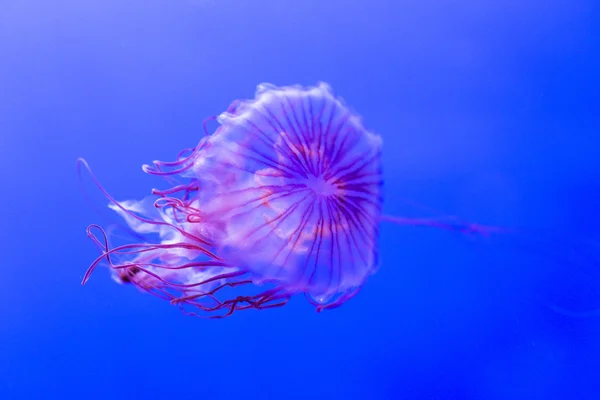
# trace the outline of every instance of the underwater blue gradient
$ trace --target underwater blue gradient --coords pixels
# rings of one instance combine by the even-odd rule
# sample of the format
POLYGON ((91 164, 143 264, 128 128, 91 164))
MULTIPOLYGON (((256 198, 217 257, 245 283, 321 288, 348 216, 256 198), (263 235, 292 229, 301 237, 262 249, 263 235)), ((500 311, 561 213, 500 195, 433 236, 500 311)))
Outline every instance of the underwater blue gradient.
MULTIPOLYGON (((596 0, 515 1, 277 0, 3 0, 0 4, 0 193, 2 197, 0 307, 0 399, 485 399, 600 399, 600 316, 567 316, 547 304, 600 308, 600 283, 585 273, 583 265, 598 254, 577 257, 570 242, 548 240, 549 257, 501 240, 482 240, 433 229, 382 225, 381 266, 359 295, 340 308, 319 314, 301 297, 276 310, 242 312, 220 322, 184 317, 175 307, 129 287, 115 284, 105 269, 98 269, 84 288, 79 281, 98 252, 84 233, 88 223, 106 223, 85 201, 76 173, 76 157, 85 157, 104 186, 118 199, 141 198, 163 182, 142 173, 141 165, 156 159, 172 160, 181 149, 198 143, 203 118, 223 112, 233 99, 252 97, 257 83, 314 85, 318 81, 328 82, 384 141, 385 212, 414 218, 423 215, 405 199, 481 224, 527 227, 542 232, 559 233, 579 244, 577 236, 599 240, 600 212, 600 6, 596 0), (566 254, 566 265, 551 254, 566 254)), ((107 202, 85 179, 93 204, 103 208, 107 202)))

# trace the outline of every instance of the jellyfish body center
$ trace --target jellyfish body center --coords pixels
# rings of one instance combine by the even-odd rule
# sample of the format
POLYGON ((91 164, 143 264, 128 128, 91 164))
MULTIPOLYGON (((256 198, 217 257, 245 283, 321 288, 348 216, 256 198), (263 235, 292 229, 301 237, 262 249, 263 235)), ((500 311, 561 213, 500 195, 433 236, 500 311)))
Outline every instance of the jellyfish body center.
POLYGON ((322 176, 309 175, 307 178, 305 183, 307 187, 313 191, 316 196, 323 197, 329 197, 334 196, 338 193, 338 189, 337 185, 329 180, 322 176))

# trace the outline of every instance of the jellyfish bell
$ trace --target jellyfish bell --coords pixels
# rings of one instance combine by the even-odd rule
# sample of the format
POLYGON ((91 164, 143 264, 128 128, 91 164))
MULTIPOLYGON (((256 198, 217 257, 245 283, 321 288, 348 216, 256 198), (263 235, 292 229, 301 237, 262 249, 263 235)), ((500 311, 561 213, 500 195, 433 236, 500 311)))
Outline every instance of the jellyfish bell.
POLYGON ((259 85, 254 99, 237 102, 218 118, 220 126, 184 164, 176 173, 165 173, 188 175, 201 188, 191 203, 198 210, 197 219, 199 225, 209 226, 219 256, 251 272, 256 282, 271 282, 291 293, 304 293, 321 306, 344 299, 343 294, 356 291, 377 268, 378 235, 381 210, 381 138, 364 127, 360 118, 332 93, 328 85, 322 83, 314 87, 259 85))

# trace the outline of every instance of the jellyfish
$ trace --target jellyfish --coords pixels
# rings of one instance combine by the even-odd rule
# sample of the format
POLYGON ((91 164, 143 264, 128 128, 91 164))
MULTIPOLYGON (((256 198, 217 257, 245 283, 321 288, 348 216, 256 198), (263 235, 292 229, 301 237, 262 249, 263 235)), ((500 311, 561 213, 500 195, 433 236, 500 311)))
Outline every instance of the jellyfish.
MULTIPOLYGON (((401 218, 382 215, 382 138, 366 128, 360 116, 354 112, 323 82, 313 87, 259 85, 254 99, 234 101, 224 113, 204 122, 205 135, 195 148, 183 150, 173 162, 156 161, 142 168, 146 173, 165 178, 170 185, 168 189, 153 189, 152 196, 139 201, 117 202, 98 184, 110 201, 110 207, 123 218, 127 227, 141 241, 112 247, 105 232, 97 224, 88 228, 88 233, 102 252, 85 274, 84 284, 98 264, 107 261, 117 282, 131 284, 170 301, 193 315, 227 316, 238 310, 272 308, 284 305, 292 296, 303 295, 319 311, 338 307, 356 295, 379 266, 378 243, 380 222, 385 221, 403 225, 420 225, 467 232, 491 232, 477 225, 435 220, 401 218), (207 123, 214 119, 220 124, 213 133, 208 132, 207 123)), ((82 159, 79 165, 88 166, 82 159)))

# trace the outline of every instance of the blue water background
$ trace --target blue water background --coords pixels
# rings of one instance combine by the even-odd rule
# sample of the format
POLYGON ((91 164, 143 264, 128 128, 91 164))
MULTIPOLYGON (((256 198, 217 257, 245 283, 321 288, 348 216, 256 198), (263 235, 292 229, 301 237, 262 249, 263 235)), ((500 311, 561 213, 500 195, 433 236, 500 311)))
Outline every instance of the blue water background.
MULTIPOLYGON (((356 298, 335 311, 318 314, 300 297, 278 310, 240 313, 222 322, 183 317, 174 306, 112 281, 106 270, 98 270, 85 288, 79 282, 97 252, 84 233, 87 224, 105 222, 85 203, 77 178, 75 159, 83 155, 107 189, 119 199, 140 198, 162 182, 142 174, 141 165, 156 159, 167 160, 199 140, 203 118, 223 112, 233 99, 252 97, 257 83, 310 85, 325 80, 365 119, 366 125, 384 137, 385 212, 416 217, 421 212, 405 203, 406 198, 444 213, 485 224, 526 227, 543 232, 598 239, 600 192, 600 12, 597 0, 514 1, 342 0, 89 0, 1 0, 0 5, 0 192, 2 204, 0 239, 0 399, 510 399, 600 399, 600 317, 571 318, 549 308, 545 302, 563 302, 565 306, 594 306, 594 282, 580 273, 578 262, 565 265, 515 244, 465 238, 459 234, 420 228, 382 226, 381 267, 356 298), (577 299, 586 284, 593 287, 588 295, 577 299)), ((560 240, 549 241, 553 251, 573 257, 572 245, 560 240)), ((103 207, 107 202, 92 190, 93 203, 103 207)))

